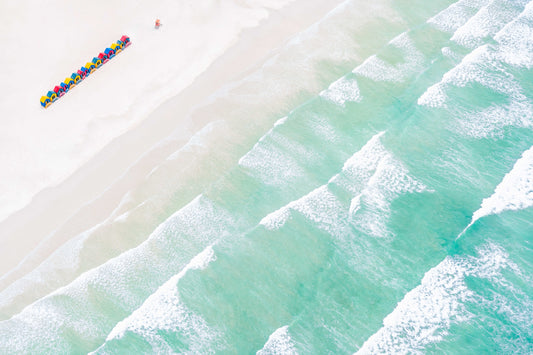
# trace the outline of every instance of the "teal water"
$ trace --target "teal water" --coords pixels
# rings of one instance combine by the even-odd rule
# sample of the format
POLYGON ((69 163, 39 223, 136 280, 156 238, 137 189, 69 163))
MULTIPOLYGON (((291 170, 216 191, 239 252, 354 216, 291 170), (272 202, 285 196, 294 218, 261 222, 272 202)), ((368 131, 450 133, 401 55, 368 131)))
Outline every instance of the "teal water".
MULTIPOLYGON (((364 24, 353 24, 359 2, 348 1, 292 42, 264 68, 222 95, 226 114, 156 168, 143 184, 130 192, 110 218, 82 235, 76 236, 34 272, 3 290, 0 353, 259 353, 263 354, 310 353, 453 353, 533 353, 533 83, 533 4, 526 1, 463 1, 396 2, 364 24)), ((196 117, 210 117, 216 110, 206 105, 196 117)))

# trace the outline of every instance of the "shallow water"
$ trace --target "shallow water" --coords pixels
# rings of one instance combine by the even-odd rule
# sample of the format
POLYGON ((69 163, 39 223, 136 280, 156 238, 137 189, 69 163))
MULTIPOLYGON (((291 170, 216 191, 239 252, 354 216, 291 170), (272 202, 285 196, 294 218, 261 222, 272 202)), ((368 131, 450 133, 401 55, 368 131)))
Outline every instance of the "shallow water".
MULTIPOLYGON (((463 1, 390 2, 366 22, 354 23, 359 4, 350 0, 292 41, 260 70, 232 86, 196 113, 196 118, 214 117, 217 107, 225 107, 219 118, 158 166, 141 185, 130 191, 109 218, 66 244, 31 273, 2 290, 1 353, 67 352, 72 353, 263 353, 533 353, 533 254, 531 243, 533 212, 533 85, 533 4, 526 1, 463 1), (289 90, 303 80, 307 89, 289 90)), ((172 146, 172 138, 160 144, 172 146)))

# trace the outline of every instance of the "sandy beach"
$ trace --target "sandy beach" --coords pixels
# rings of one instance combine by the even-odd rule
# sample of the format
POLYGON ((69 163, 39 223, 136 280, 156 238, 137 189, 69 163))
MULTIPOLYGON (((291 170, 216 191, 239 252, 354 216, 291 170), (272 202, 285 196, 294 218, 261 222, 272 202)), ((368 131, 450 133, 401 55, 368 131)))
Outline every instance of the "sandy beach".
MULTIPOLYGON (((118 206, 125 193, 135 186, 172 151, 184 145, 196 132, 218 117, 206 115, 194 115, 194 108, 210 100, 210 96, 229 82, 235 82, 263 65, 265 61, 276 54, 276 50, 298 33, 314 23, 342 1, 325 2, 317 0, 313 1, 295 1, 280 9, 271 11, 258 25, 243 31, 234 43, 189 85, 174 96, 162 103, 153 105, 154 109, 146 108, 147 113, 129 130, 114 138, 66 179, 52 187, 47 187, 32 197, 32 202, 0 223, 0 241, 3 250, 9 250, 0 261, 0 287, 4 288, 19 277, 31 270, 69 239, 106 219, 118 206), (172 145, 153 147, 167 136, 172 132, 172 145)), ((59 109, 73 93, 69 93, 61 100, 53 105, 52 109, 59 109)), ((79 95, 92 88, 84 82, 75 93, 79 95)), ((133 45, 121 54, 125 56, 137 45, 135 36, 132 36, 133 45)), ((107 73, 97 72, 88 82, 99 76, 104 80, 107 73)), ((125 118, 136 109, 132 108, 121 114, 125 118)), ((194 61, 194 53, 187 59, 194 61)), ((35 114, 43 114, 43 110, 39 109, 35 114)), ((170 27, 173 23, 167 23, 166 28, 170 27)))

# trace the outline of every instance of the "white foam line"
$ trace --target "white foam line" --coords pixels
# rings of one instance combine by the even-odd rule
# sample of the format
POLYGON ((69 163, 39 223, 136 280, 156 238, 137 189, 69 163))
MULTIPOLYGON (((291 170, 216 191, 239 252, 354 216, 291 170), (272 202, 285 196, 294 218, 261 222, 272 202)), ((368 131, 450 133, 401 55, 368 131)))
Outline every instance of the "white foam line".
MULTIPOLYGON (((346 175, 346 179, 342 179, 338 174, 331 178, 328 183, 338 183, 348 189, 355 191, 355 187, 351 187, 355 181, 363 183, 369 179, 376 167, 381 156, 386 152, 379 139, 385 132, 380 132, 372 137, 361 149, 345 162, 343 167, 343 171, 346 175)), ((336 199, 328 190, 327 185, 323 185, 297 200, 291 202, 278 210, 271 213, 263 218, 259 223, 269 229, 278 229, 285 223, 290 216, 290 211, 295 210, 300 212, 316 221, 318 216, 313 217, 312 209, 307 206, 320 205, 325 209, 327 202, 331 203, 330 207, 334 209, 337 204, 336 199)))
MULTIPOLYGON (((217 120, 206 125, 190 137, 190 139, 182 146, 167 157, 165 161, 172 161, 177 159, 184 153, 198 152, 200 150, 204 150, 208 147, 205 144, 211 134, 216 130, 221 130, 228 127, 226 121, 222 120, 217 120)), ((160 147, 176 140, 174 135, 181 136, 183 132, 174 133, 156 144, 155 147, 160 147)), ((154 167, 146 176, 148 178, 161 168, 163 164, 161 164, 154 167)))
MULTIPOLYGON (((128 202, 131 197, 128 191, 123 197, 117 206, 106 219, 85 231, 77 235, 57 249, 65 249, 65 244, 82 244, 90 235, 93 232, 103 225, 109 222, 122 207, 128 202)), ((38 243, 16 266, 0 277, 0 281, 10 277, 11 274, 18 271, 24 264, 39 252, 42 246, 46 245, 59 229, 56 229, 49 234, 38 243)), ((28 275, 33 275, 29 277, 31 280, 37 274, 42 274, 42 271, 36 269, 40 268, 42 263, 43 264, 51 265, 50 261, 44 260, 37 268, 30 271, 21 279, 28 278, 28 275)), ((74 216, 87 206, 105 194, 109 188, 108 186, 104 192, 95 198, 87 202, 71 215, 67 220, 74 216)), ((16 279, 6 289, 10 288, 12 289, 7 293, 12 295, 17 286, 13 286, 20 280, 16 279)), ((117 181, 125 175, 123 175, 110 185, 111 186, 117 181)), ((77 247, 72 247, 72 250, 77 250, 77 247)), ((5 294, 3 290, 0 294, 1 295, 5 294)), ((66 265, 63 261, 61 265, 66 265)), ((73 260, 71 256, 68 259, 73 260)), ((4 304, 4 302, 0 302, 0 304, 4 304)), ((57 251, 53 253, 56 254, 57 251)))
POLYGON ((167 160, 173 160, 177 159, 182 152, 189 152, 194 151, 195 147, 201 148, 205 148, 205 141, 212 132, 218 128, 224 127, 226 124, 226 122, 222 120, 218 120, 210 123, 205 126, 191 137, 184 146, 179 149, 167 157, 167 160))
POLYGON ((470 17, 472 12, 484 5, 487 2, 483 0, 461 0, 457 2, 450 5, 450 6, 428 20, 427 23, 431 24, 442 31, 449 32, 453 32, 455 31, 466 23, 470 17))
POLYGON ((425 57, 417 48, 407 32, 403 32, 388 43, 390 45, 400 50, 404 58, 403 62, 393 65, 381 59, 376 55, 372 55, 361 64, 353 70, 353 73, 370 79, 377 82, 381 81, 390 82, 404 82, 411 74, 421 70, 425 57))
POLYGON ((377 237, 393 237, 393 234, 387 227, 388 216, 390 215, 390 207, 393 201, 399 196, 406 193, 420 193, 427 190, 426 186, 413 178, 409 176, 409 172, 405 166, 388 152, 379 161, 374 172, 361 192, 361 193, 353 198, 350 205, 350 217, 353 224, 359 229, 369 235, 377 237))
POLYGON ((133 332, 138 334, 153 341, 158 337, 157 341, 164 342, 164 340, 158 336, 157 332, 161 330, 187 331, 200 333, 200 329, 203 333, 208 330, 206 324, 199 317, 192 314, 187 310, 180 300, 178 287, 181 279, 191 270, 200 270, 204 269, 212 262, 216 260, 216 256, 212 246, 209 246, 193 258, 179 273, 175 275, 162 285, 158 290, 148 297, 142 305, 129 316, 118 323, 112 330, 106 338, 106 342, 122 338, 126 332, 133 332), (187 329, 192 327, 197 329, 187 329))
POLYGON ((469 82, 476 80, 479 76, 484 74, 474 65, 477 63, 486 63, 488 59, 488 45, 484 45, 477 48, 465 56, 459 64, 444 74, 441 81, 429 87, 420 97, 417 102, 419 105, 431 107, 444 107, 447 99, 447 96, 445 92, 446 85, 453 84, 460 87, 464 86, 469 82))
POLYGON ((70 272, 79 268, 80 259, 79 256, 85 242, 93 232, 99 229, 104 224, 101 223, 88 230, 78 235, 65 243, 34 269, 12 283, 0 293, 0 309, 8 309, 17 298, 27 292, 31 292, 38 284, 46 282, 56 282, 56 274, 59 273, 63 277, 66 272, 70 272))
POLYGON ((504 61, 514 65, 523 65, 529 68, 533 63, 533 40, 531 35, 532 31, 531 27, 524 23, 529 17, 533 17, 533 6, 531 2, 516 18, 496 33, 494 37, 501 44, 495 49, 487 44, 479 46, 463 58, 460 63, 445 74, 441 81, 429 87, 418 100, 419 105, 431 107, 446 107, 447 96, 445 90, 449 84, 462 88, 469 83, 476 82, 501 94, 506 95, 521 103, 528 103, 527 99, 521 92, 521 88, 511 75, 504 70, 499 62, 504 61), (497 74, 490 74, 482 69, 490 69, 497 74))
MULTIPOLYGON (((304 30, 294 35, 287 40, 283 51, 285 52, 296 46, 301 44, 307 40, 313 39, 319 30, 320 26, 326 25, 329 20, 337 15, 345 13, 346 9, 352 4, 352 0, 345 0, 332 9, 320 19, 304 30)), ((273 66, 280 57, 281 53, 276 53, 264 62, 258 70, 249 76, 226 84, 208 97, 205 102, 205 105, 215 102, 219 98, 226 96, 234 89, 247 82, 252 76, 262 82, 263 72, 264 70, 273 66)))
POLYGON ((254 176, 260 179, 264 184, 278 186, 284 186, 300 177, 305 176, 305 170, 302 166, 302 161, 312 161, 318 159, 318 153, 309 149, 302 144, 287 137, 276 130, 276 127, 283 125, 287 120, 285 116, 277 122, 253 147, 253 148, 240 159, 238 163, 241 167, 249 171, 254 176))
MULTIPOLYGON (((370 172, 374 170, 377 166, 378 162, 387 152, 381 141, 381 139, 385 133, 385 131, 381 131, 373 136, 362 148, 348 159, 344 164, 342 170, 343 174, 347 176, 350 180, 363 179, 369 179, 371 175, 370 172)), ((334 183, 339 183, 339 176, 337 175, 330 179, 329 183, 336 182, 334 183)), ((345 188, 350 186, 344 185, 345 188)))
POLYGON ((349 79, 345 77, 342 77, 336 81, 329 86, 326 90, 322 91, 319 95, 330 101, 335 103, 340 106, 344 107, 346 102, 360 102, 362 99, 358 85, 356 79, 349 79))
POLYGON ((533 128, 533 104, 523 93, 518 91, 521 90, 517 87, 517 92, 511 94, 510 102, 500 106, 492 105, 476 112, 465 114, 458 122, 459 127, 458 131, 475 138, 496 137, 504 138, 504 128, 508 126, 526 128, 533 128))
POLYGON ((74 272, 79 269, 80 263, 80 254, 85 244, 95 232, 106 225, 111 221, 116 222, 122 222, 126 220, 130 213, 146 204, 146 201, 143 202, 131 209, 118 216, 115 216, 125 204, 131 201, 131 196, 129 191, 123 197, 118 205, 105 220, 65 242, 35 268, 13 282, 2 291, 0 293, 0 309, 10 307, 11 303, 15 301, 17 297, 36 287, 36 284, 48 282, 52 287, 56 287, 58 279, 64 280, 68 273, 74 278, 74 272), (60 274, 60 277, 55 274, 60 274))
POLYGON ((286 116, 277 120, 274 124, 271 129, 270 129, 261 137, 257 143, 255 143, 251 150, 239 159, 238 164, 241 166, 246 166, 246 162, 249 158, 249 156, 254 150, 259 149, 260 149, 260 143, 264 142, 265 139, 273 134, 275 128, 282 125, 286 123, 288 116, 286 116))
POLYGON ((269 214, 260 221, 261 225, 270 230, 280 229, 290 217, 292 211, 299 212, 323 230, 334 236, 341 236, 347 223, 351 223, 364 232, 377 237, 392 236, 386 226, 386 217, 390 211, 390 205, 394 199, 404 193, 422 192, 426 190, 425 186, 414 179, 408 176, 408 170, 385 149, 380 141, 383 131, 370 139, 362 148, 346 161, 341 172, 330 179, 327 184, 319 187, 297 200, 293 201, 276 211, 269 214), (329 184, 335 184, 345 189, 354 196, 349 206, 344 206, 340 200, 329 190, 329 184), (361 209, 362 202, 365 208, 361 209))
POLYGON ((463 58, 449 47, 443 47, 441 50, 442 55, 451 59, 454 61, 456 61, 460 62, 462 59, 463 58))
POLYGON ((527 208, 533 206, 533 147, 524 152, 519 160, 515 164, 510 172, 506 175, 490 197, 483 200, 479 209, 474 212, 472 219, 470 223, 457 238, 458 239, 463 235, 466 230, 478 220, 489 215, 498 214, 510 210, 518 210, 527 208))
POLYGON ((431 86, 422 94, 418 100, 419 105, 431 107, 446 107, 446 102, 449 98, 446 94, 446 89, 449 86, 464 87, 470 83, 477 83, 496 92, 510 97, 516 100, 524 101, 524 96, 521 92, 521 88, 512 75, 504 71, 500 64, 493 60, 497 57, 494 51, 490 49, 489 45, 484 45, 479 47, 464 57, 460 63, 443 75, 441 81, 431 86), (494 71, 492 73, 486 72, 488 70, 494 71))
POLYGON ((283 226, 290 217, 291 211, 297 211, 301 213, 307 218, 317 224, 319 228, 324 229, 332 234, 336 234, 336 230, 344 224, 338 217, 339 211, 342 211, 343 207, 340 202, 328 189, 325 184, 299 199, 291 202, 278 210, 269 214, 262 219, 259 224, 270 230, 275 230, 283 226))
POLYGON ((279 327, 275 332, 271 334, 261 350, 257 351, 256 355, 293 355, 298 353, 294 345, 290 336, 288 326, 279 327))
POLYGON ((499 43, 500 47, 498 54, 500 59, 508 64, 529 69, 533 66, 533 30, 531 26, 533 22, 533 1, 527 4, 524 10, 516 19, 509 23, 499 32, 493 38, 499 43))
POLYGON ((359 350, 356 354, 375 354, 379 353, 392 354, 423 353, 424 348, 430 344, 441 341, 452 324, 463 322, 474 316, 466 310, 464 303, 474 298, 474 292, 469 289, 465 281, 466 277, 485 278, 495 282, 500 278, 502 269, 510 269, 516 272, 518 268, 515 264, 508 260, 508 256, 502 248, 494 244, 489 243, 478 249, 478 257, 447 257, 439 264, 425 274, 419 286, 407 293, 392 312, 383 319, 383 327, 370 337, 359 350))
POLYGON ((462 26, 456 30, 451 40, 461 45, 469 48, 473 48, 480 45, 484 38, 490 37, 494 35, 511 20, 520 13, 519 6, 524 6, 528 1, 514 1, 510 2, 499 0, 494 0, 483 7, 471 18, 462 26))
MULTIPOLYGON (((133 286, 129 281, 142 269, 148 269, 152 272, 164 271, 170 268, 161 257, 161 253, 169 247, 176 235, 189 235, 193 238, 183 238, 191 247, 210 245, 221 236, 232 221, 230 216, 202 195, 199 196, 175 213, 153 231, 145 242, 134 248, 81 275, 68 285, 60 288, 26 307, 23 311, 5 321, 0 322, 0 333, 9 334, 8 342, 1 344, 15 352, 23 352, 30 340, 42 344, 49 344, 51 349, 63 349, 69 345, 62 329, 70 329, 89 338, 99 338, 102 328, 96 327, 95 322, 102 319, 88 316, 92 311, 92 293, 87 290, 95 286, 126 309, 137 309, 140 301, 138 285, 133 286), (76 319, 72 313, 57 304, 72 298, 81 304, 86 304, 88 308, 81 308, 78 315, 82 319, 76 319)), ((175 267, 179 267, 179 257, 171 254, 175 267)), ((186 256, 185 251, 180 251, 180 256, 186 256)), ((99 317, 109 317, 109 315, 99 314, 99 317)))

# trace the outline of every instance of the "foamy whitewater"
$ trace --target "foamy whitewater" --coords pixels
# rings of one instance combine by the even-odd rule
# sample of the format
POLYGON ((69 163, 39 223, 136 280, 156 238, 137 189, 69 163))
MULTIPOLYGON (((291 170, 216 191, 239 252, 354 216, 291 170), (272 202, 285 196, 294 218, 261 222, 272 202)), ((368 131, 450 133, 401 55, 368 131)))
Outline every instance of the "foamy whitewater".
POLYGON ((0 65, 4 84, 0 90, 0 244, 0 353, 147 354, 171 353, 342 354, 532 354, 533 346, 533 0, 342 1, 298 0, 216 1, 97 2, 80 12, 81 3, 56 0, 40 4, 27 1, 0 4, 2 55, 0 65), (48 108, 39 107, 40 96, 123 34, 130 35, 132 45, 48 108), (153 19, 160 18, 164 26, 155 31, 153 19))

